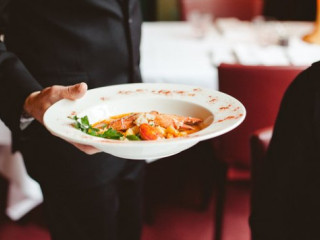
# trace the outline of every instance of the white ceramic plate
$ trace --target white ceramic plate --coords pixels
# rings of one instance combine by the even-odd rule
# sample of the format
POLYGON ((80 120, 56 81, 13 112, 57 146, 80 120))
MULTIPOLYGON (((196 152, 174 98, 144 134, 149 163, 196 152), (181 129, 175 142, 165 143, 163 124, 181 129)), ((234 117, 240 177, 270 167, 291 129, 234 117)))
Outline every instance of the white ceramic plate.
POLYGON ((244 120, 246 113, 244 106, 234 98, 218 91, 185 85, 175 84, 139 83, 137 84, 127 84, 104 87, 89 90, 84 97, 75 101, 66 100, 62 100, 56 103, 48 109, 44 116, 44 122, 47 129, 55 135, 69 141, 84 144, 91 145, 107 153, 123 158, 140 160, 147 159, 156 159, 176 154, 195 145, 200 141, 216 137, 225 133, 235 128, 244 120), (155 110, 161 113, 170 114, 174 114, 199 118, 203 119, 206 127, 200 131, 185 137, 151 141, 122 141, 105 139, 88 135, 73 127, 74 121, 68 118, 68 116, 88 116, 91 123, 116 115, 131 112, 147 112, 155 110))

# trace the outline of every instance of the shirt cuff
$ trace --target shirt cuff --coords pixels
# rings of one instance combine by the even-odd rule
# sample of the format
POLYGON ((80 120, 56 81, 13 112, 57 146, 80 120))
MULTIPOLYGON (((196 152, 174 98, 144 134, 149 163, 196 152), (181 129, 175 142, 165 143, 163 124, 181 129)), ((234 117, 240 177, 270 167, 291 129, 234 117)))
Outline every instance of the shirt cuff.
POLYGON ((26 129, 34 120, 34 118, 25 112, 24 111, 21 115, 20 120, 20 128, 22 131, 26 129))

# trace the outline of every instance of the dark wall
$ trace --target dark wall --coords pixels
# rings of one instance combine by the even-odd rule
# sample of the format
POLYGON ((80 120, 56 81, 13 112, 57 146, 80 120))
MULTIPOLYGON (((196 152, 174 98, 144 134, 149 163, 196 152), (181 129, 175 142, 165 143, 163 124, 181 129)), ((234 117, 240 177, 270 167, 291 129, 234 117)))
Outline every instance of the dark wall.
POLYGON ((143 16, 143 20, 146 21, 156 21, 157 19, 157 7, 156 9, 157 4, 157 0, 140 0, 141 2, 143 16))
POLYGON ((273 17, 280 20, 306 20, 311 21, 315 20, 316 12, 316 0, 264 0, 265 4, 264 5, 264 15, 266 16, 273 17))

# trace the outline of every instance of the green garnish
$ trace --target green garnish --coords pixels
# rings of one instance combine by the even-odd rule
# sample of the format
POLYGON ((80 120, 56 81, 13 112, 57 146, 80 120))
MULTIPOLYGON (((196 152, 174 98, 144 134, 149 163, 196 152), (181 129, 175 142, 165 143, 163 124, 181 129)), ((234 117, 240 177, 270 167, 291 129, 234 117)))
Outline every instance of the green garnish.
POLYGON ((75 122, 73 126, 77 129, 81 130, 83 132, 92 136, 101 137, 101 138, 114 139, 119 140, 122 136, 123 138, 123 134, 111 128, 108 129, 102 133, 100 133, 100 129, 92 127, 92 126, 89 122, 89 120, 87 116, 82 117, 80 118, 77 116, 72 116, 74 117, 69 117, 70 119, 75 120, 75 122))
POLYGON ((128 140, 137 141, 141 140, 139 136, 135 135, 127 135, 126 137, 128 140))
POLYGON ((75 120, 74 128, 75 127, 77 129, 81 130, 83 132, 87 133, 89 128, 90 128, 90 124, 89 123, 88 118, 89 117, 85 116, 81 118, 78 117, 78 116, 75 116, 71 117, 68 118, 75 120))
POLYGON ((119 139, 124 135, 119 132, 111 128, 110 128, 102 134, 99 135, 99 137, 101 137, 109 139, 119 139))

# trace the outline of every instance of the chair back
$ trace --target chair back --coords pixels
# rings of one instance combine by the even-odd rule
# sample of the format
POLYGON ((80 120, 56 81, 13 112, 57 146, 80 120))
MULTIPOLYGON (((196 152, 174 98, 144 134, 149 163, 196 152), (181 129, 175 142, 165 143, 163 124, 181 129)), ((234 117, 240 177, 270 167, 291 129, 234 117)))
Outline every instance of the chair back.
POLYGON ((266 156, 267 150, 272 137, 273 131, 273 126, 269 126, 261 129, 259 129, 253 132, 250 138, 250 142, 251 162, 251 176, 252 182, 254 185, 257 181, 257 179, 263 158, 266 156))
POLYGON ((202 12, 211 13, 214 18, 218 18, 235 17, 241 20, 250 20, 254 17, 262 14, 262 8, 263 4, 262 0, 180 0, 181 18, 183 20, 187 20, 188 14, 193 11, 198 11, 202 12))
POLYGON ((288 86, 297 75, 307 67, 289 66, 249 66, 234 64, 222 64, 218 67, 219 85, 219 90, 228 94, 234 97, 244 104, 247 111, 247 116, 243 123, 234 130, 218 138, 216 145, 219 156, 231 166, 237 166, 250 169, 250 137, 255 130, 273 125, 275 121, 283 94, 288 86))

